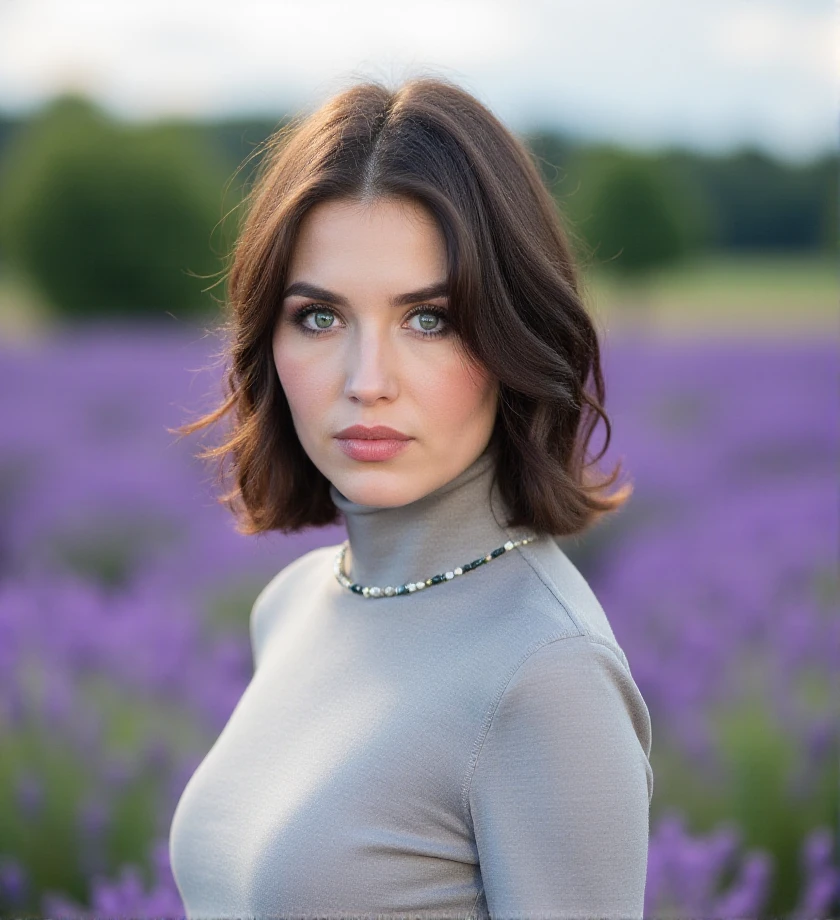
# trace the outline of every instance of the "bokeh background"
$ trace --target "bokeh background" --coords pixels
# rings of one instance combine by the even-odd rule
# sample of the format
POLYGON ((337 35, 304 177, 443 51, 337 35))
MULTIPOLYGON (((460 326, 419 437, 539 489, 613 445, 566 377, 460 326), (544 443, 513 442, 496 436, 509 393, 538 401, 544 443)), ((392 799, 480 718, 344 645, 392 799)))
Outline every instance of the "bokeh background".
POLYGON ((603 466, 621 459, 637 490, 628 507, 580 539, 562 543, 602 600, 652 715, 654 780, 645 917, 821 917, 840 916, 838 814, 840 360, 837 285, 837 25, 832 5, 814 0, 473 2, 164 2, 0 0, 0 912, 4 915, 177 917, 183 913, 168 862, 168 830, 178 796, 226 722, 252 674, 247 615, 267 579, 304 551, 345 538, 339 527, 291 536, 243 537, 218 502, 213 470, 194 456, 218 437, 176 439, 169 431, 217 403, 222 371, 215 328, 224 302, 224 267, 262 142, 285 121, 359 78, 398 81, 422 72, 453 78, 496 111, 531 147, 583 260, 587 300, 602 336, 612 438, 603 466))

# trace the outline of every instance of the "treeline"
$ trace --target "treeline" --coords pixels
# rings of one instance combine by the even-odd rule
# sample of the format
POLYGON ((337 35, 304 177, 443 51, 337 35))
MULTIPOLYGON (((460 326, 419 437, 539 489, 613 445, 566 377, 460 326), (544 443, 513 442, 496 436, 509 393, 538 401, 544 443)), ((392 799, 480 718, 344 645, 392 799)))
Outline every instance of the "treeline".
MULTIPOLYGON (((0 263, 28 277, 62 313, 79 317, 111 313, 159 314, 163 309, 178 315, 215 309, 224 292, 218 285, 236 232, 239 204, 258 164, 261 145, 284 121, 248 118, 212 122, 172 121, 133 125, 115 121, 85 98, 64 95, 27 120, 0 119, 0 263)), ((538 133, 525 138, 564 217, 573 244, 587 264, 631 276, 642 276, 657 267, 700 251, 817 253, 834 249, 837 239, 837 167, 832 154, 798 166, 749 149, 715 157, 678 148, 641 154, 614 146, 584 144, 558 133, 538 133)))
POLYGON ((599 188, 603 184, 619 186, 616 175, 636 173, 648 186, 658 186, 670 209, 681 210, 693 246, 717 251, 752 252, 772 250, 779 252, 810 252, 832 250, 837 243, 838 199, 837 157, 829 153, 804 164, 792 164, 750 148, 715 156, 677 148, 640 155, 615 146, 579 145, 549 133, 529 137, 529 144, 542 162, 543 174, 566 210, 585 222, 592 219, 593 204, 604 198, 599 188))

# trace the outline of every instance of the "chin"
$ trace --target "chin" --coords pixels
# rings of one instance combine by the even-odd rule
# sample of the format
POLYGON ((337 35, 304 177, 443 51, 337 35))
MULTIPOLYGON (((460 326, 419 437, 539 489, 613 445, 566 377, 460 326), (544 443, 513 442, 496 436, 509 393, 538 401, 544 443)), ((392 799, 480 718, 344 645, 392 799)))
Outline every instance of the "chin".
POLYGON ((367 486, 355 486, 348 484, 347 489, 338 486, 339 490, 350 500, 359 504, 380 507, 396 507, 407 503, 413 500, 413 496, 407 494, 406 490, 397 489, 395 494, 394 490, 384 490, 374 482, 367 486))
POLYGON ((359 504, 381 507, 395 507, 412 502, 424 493, 423 483, 418 481, 416 472, 393 469, 387 470, 375 464, 369 464, 367 468, 343 474, 333 481, 340 492, 350 500, 359 504))

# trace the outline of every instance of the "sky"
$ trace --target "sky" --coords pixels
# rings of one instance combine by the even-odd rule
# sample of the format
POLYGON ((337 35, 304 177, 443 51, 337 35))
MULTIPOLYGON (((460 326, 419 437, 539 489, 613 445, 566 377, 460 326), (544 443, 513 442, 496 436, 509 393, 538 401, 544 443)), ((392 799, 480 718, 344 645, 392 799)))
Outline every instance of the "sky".
POLYGON ((447 77, 474 94, 517 132, 551 127, 581 137, 645 148, 678 145, 717 153, 750 144, 789 160, 803 161, 837 147, 840 17, 834 3, 817 0, 381 0, 0 0, 0 111, 15 115, 33 110, 63 90, 83 91, 116 115, 133 120, 167 116, 267 115, 278 119, 288 112, 313 109, 331 94, 360 79, 380 79, 392 85, 420 73, 447 77))

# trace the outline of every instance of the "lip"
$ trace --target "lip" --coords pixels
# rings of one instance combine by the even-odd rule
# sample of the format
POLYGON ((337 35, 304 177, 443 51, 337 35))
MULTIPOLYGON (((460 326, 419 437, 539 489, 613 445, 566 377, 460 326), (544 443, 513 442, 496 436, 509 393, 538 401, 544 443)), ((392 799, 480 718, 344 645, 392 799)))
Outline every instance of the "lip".
POLYGON ((336 438, 339 448, 352 459, 359 461, 382 461, 390 459, 408 448, 414 439, 364 438, 336 438))
POLYGON ((369 427, 357 424, 346 428, 336 434, 335 437, 339 439, 370 440, 380 440, 403 441, 411 440, 410 436, 388 426, 380 425, 369 427))

